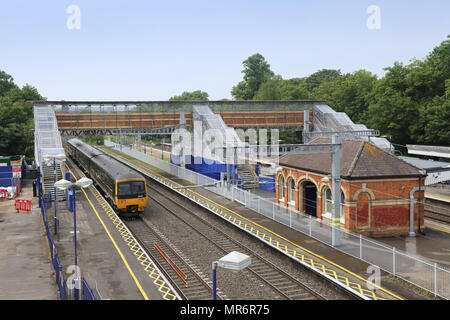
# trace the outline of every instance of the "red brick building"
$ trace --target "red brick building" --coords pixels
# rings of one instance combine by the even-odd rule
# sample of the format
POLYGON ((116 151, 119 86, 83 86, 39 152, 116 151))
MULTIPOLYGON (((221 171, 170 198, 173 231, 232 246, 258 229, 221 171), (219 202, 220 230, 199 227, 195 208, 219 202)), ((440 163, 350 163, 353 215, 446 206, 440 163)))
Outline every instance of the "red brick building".
MULTIPOLYGON (((420 169, 381 149, 364 140, 343 140, 343 149, 341 161, 341 225, 349 230, 367 235, 407 235, 410 227, 410 192, 415 187, 424 186, 425 175, 420 169)), ((300 154, 292 155, 288 154, 280 157, 279 166, 276 177, 276 201, 281 204, 324 220, 331 219, 331 154, 300 154)), ((414 232, 423 227, 423 205, 415 204, 414 209, 414 232)), ((331 139, 319 138, 310 143, 330 143, 331 139)), ((423 191, 414 193, 415 200, 422 200, 424 196, 423 191)))

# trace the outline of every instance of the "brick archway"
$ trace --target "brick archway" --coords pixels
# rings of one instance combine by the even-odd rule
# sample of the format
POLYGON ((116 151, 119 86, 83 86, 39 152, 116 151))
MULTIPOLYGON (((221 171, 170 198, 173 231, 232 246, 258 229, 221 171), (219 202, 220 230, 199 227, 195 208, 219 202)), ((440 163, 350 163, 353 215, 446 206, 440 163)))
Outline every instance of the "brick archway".
POLYGON ((316 183, 310 179, 304 178, 306 179, 302 179, 298 182, 299 202, 299 210, 304 212, 312 216, 317 217, 318 215, 318 199, 319 191, 316 183))

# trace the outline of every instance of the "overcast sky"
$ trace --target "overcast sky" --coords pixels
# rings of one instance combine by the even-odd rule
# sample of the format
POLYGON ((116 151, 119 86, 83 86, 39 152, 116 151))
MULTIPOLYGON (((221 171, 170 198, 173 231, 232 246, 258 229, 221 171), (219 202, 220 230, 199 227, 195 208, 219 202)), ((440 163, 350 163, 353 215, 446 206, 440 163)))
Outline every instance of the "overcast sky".
POLYGON ((231 87, 242 80, 242 61, 254 53, 261 53, 269 63, 273 71, 284 78, 303 77, 323 68, 340 69, 344 74, 363 68, 382 77, 384 68, 398 61, 407 63, 413 58, 422 59, 450 33, 450 0, 417 1, 413 0, 341 0, 281 0, 277 1, 249 0, 162 1, 64 0, 19 0, 12 1, 0 0, 0 69, 12 75, 16 83, 22 86, 27 83, 37 88, 41 94, 51 100, 165 100, 184 91, 202 90, 208 92, 211 100, 230 98, 231 87))

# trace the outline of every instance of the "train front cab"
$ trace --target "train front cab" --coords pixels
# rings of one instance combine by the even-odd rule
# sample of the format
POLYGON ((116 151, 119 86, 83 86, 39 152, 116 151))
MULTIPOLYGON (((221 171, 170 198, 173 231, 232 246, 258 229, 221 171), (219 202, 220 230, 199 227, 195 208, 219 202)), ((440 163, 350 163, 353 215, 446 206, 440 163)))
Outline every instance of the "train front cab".
POLYGON ((126 217, 132 217, 139 216, 145 209, 147 201, 147 190, 146 186, 145 179, 137 178, 131 179, 116 180, 115 200, 117 208, 119 211, 121 216, 126 217))

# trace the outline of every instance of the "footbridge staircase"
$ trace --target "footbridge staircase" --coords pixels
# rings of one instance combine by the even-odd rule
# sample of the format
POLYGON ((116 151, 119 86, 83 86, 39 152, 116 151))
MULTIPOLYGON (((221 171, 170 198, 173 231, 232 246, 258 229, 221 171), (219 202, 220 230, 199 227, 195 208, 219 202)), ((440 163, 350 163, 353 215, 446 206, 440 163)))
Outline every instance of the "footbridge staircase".
MULTIPOLYGON (((54 110, 51 106, 44 104, 34 104, 34 111, 35 139, 35 160, 36 164, 40 169, 40 173, 42 177, 43 189, 44 194, 49 192, 52 196, 52 199, 55 199, 55 189, 53 184, 64 177, 65 172, 64 161, 56 160, 55 156, 65 154, 60 135, 54 110)), ((57 189, 57 200, 63 200, 65 197, 65 192, 57 189)))

